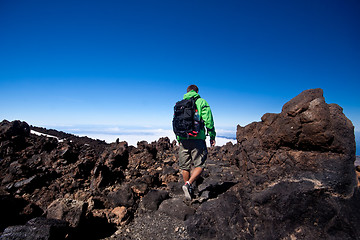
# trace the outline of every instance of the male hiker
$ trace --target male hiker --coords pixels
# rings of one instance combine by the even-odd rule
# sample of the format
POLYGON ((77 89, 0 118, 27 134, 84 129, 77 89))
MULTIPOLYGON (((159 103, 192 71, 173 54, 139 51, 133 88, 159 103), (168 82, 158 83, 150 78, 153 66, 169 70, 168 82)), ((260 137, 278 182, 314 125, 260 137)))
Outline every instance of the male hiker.
MULTIPOLYGON (((195 85, 191 85, 187 88, 187 92, 184 96, 182 101, 178 102, 175 106, 175 110, 173 123, 174 131, 177 136, 177 139, 180 145, 179 152, 179 167, 182 171, 183 179, 185 183, 182 188, 187 200, 192 200, 193 190, 192 184, 198 179, 205 166, 205 161, 207 157, 207 148, 205 140, 206 138, 205 127, 210 138, 210 145, 215 147, 215 137, 216 135, 213 118, 211 110, 207 102, 198 95, 199 88, 195 85), (177 126, 174 123, 176 116, 176 108, 179 103, 187 100, 195 101, 195 111, 194 115, 195 121, 193 120, 196 126, 189 133, 185 134, 176 130, 177 126), (191 174, 190 173, 192 162, 194 166, 194 168, 191 174)), ((181 125, 187 125, 186 123, 181 125)))

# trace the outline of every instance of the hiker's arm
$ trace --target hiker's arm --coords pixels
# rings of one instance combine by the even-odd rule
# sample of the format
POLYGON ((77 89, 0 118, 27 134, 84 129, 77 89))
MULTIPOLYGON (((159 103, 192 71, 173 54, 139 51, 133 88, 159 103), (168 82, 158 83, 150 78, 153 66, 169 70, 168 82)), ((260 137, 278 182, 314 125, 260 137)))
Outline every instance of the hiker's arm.
POLYGON ((210 140, 215 140, 216 133, 215 130, 213 116, 210 107, 206 101, 204 100, 201 105, 201 117, 203 120, 208 133, 210 137, 210 140))

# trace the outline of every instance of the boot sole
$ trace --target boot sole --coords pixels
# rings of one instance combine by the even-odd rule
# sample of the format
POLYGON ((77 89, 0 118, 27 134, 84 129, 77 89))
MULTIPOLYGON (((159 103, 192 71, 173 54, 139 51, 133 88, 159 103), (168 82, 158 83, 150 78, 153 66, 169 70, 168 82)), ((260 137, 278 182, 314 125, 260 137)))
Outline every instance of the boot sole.
POLYGON ((186 185, 182 186, 182 188, 184 192, 185 197, 187 200, 191 200, 192 198, 189 192, 187 187, 185 186, 186 185))

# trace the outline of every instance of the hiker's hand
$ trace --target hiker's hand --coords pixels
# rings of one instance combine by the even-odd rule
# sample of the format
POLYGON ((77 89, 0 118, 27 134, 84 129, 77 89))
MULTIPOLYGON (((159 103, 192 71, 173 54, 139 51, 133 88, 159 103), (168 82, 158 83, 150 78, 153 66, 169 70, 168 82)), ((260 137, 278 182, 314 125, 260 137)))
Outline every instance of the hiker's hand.
POLYGON ((212 147, 215 146, 216 142, 215 140, 210 140, 210 144, 212 147))

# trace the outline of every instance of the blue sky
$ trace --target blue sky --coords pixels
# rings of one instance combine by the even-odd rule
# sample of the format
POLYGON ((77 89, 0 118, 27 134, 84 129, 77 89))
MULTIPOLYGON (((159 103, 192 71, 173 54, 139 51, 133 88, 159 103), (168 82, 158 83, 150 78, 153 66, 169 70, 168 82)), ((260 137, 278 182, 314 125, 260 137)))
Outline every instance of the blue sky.
POLYGON ((200 95, 208 101, 213 111, 216 127, 235 129, 237 124, 245 125, 253 121, 258 121, 265 112, 280 112, 283 104, 304 90, 312 88, 323 88, 326 102, 339 104, 348 118, 353 122, 356 131, 360 130, 360 103, 359 99, 360 69, 360 2, 356 0, 276 1, 261 0, 207 1, 139 1, 96 1, 0 0, 0 119, 23 120, 33 125, 44 126, 100 125, 141 126, 171 128, 172 109, 175 102, 182 98, 188 84, 197 84, 200 89, 200 95))

